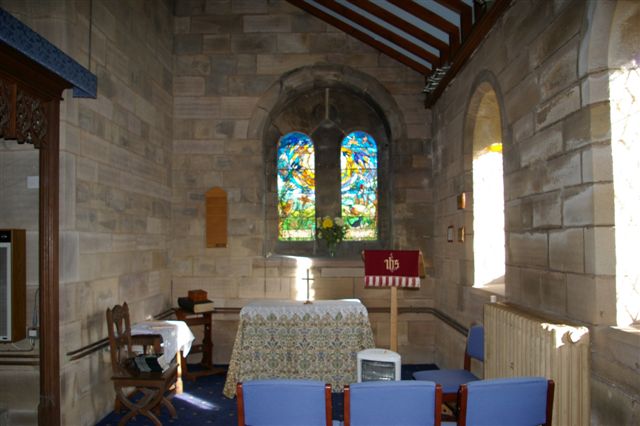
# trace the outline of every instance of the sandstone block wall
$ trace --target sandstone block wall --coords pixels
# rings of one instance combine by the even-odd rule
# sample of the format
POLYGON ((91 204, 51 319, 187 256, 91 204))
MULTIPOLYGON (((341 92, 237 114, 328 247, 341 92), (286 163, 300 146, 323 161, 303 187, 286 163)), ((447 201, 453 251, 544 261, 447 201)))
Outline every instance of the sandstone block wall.
MULTIPOLYGON (((615 355, 639 344, 636 331, 614 332, 607 326, 616 324, 616 255, 614 200, 611 147, 610 107, 607 94, 606 65, 606 37, 624 24, 609 27, 614 8, 619 7, 626 21, 635 15, 626 9, 628 2, 608 3, 572 1, 562 3, 515 1, 494 27, 473 57, 449 86, 434 108, 433 164, 435 196, 438 207, 434 221, 436 306, 463 322, 482 321, 482 304, 494 290, 473 289, 473 227, 464 244, 446 242, 446 228, 451 225, 468 224, 469 211, 460 212, 451 200, 460 192, 471 192, 471 211, 473 200, 471 178, 472 136, 461 130, 469 118, 468 101, 481 81, 489 82, 496 92, 501 109, 504 175, 506 273, 505 294, 506 300, 558 317, 592 326, 598 337, 593 344, 593 385, 592 418, 595 424, 613 424, 607 414, 621 410, 613 417, 624 422, 637 417, 637 385, 628 383, 615 391, 619 401, 614 408, 609 405, 611 397, 604 398, 604 390, 612 383, 623 383, 617 372, 625 371, 636 378, 635 362, 615 355)), ((447 349, 450 336, 438 333, 436 337, 437 347, 447 349)))
MULTIPOLYGON (((264 210, 275 207, 265 202, 265 195, 276 183, 265 180, 265 163, 276 159, 264 157, 263 129, 282 92, 296 90, 313 81, 356 81, 355 72, 364 73, 377 83, 357 88, 375 98, 381 89, 395 104, 398 111, 391 126, 400 131, 392 135, 392 222, 395 248, 420 247, 429 259, 432 199, 429 178, 431 161, 427 137, 430 124, 419 91, 423 82, 421 76, 345 34, 325 24, 284 1, 237 2, 176 1, 174 35, 174 119, 171 263, 173 271, 173 297, 184 295, 189 289, 204 288, 218 306, 239 308, 252 299, 296 298, 295 265, 266 248, 266 219, 274 215, 264 210), (225 248, 205 248, 204 193, 215 185, 227 191, 229 211, 229 245, 225 248), (314 64, 322 71, 314 72, 314 64)), ((362 279, 343 274, 340 255, 334 265, 315 270, 314 290, 317 298, 359 297, 369 306, 389 307, 387 294, 363 292, 362 279), (319 276, 322 270, 329 271, 331 277, 319 276)), ((400 346, 409 359, 429 361, 433 350, 430 318, 401 317, 400 346)), ((214 362, 228 363, 237 324, 237 317, 216 315, 214 321, 214 362)), ((421 291, 402 296, 401 305, 432 306, 433 282, 428 279, 421 291)), ((372 318, 377 344, 388 345, 388 314, 374 314, 372 318)), ((361 267, 360 259, 352 259, 361 267)))
MULTIPOLYGON (((84 100, 74 99, 70 91, 65 92, 61 107, 60 145, 60 339, 62 424, 91 425, 112 409, 113 394, 108 353, 99 351, 72 362, 67 354, 107 337, 105 308, 125 301, 129 302, 134 322, 157 314, 170 307, 171 281, 168 253, 171 206, 171 166, 173 111, 172 88, 173 12, 171 2, 92 2, 63 1, 57 2, 25 2, 3 1, 0 5, 98 76, 98 98, 84 100)), ((33 417, 37 406, 38 379, 27 381, 33 386, 19 386, 21 374, 11 375, 15 385, 2 381, 7 387, 24 393, 22 401, 31 401, 29 409, 33 417)), ((29 211, 35 209, 37 230, 37 202, 30 208, 18 208, 5 217, 29 217, 29 211)), ((33 424, 35 417, 28 420, 21 414, 20 424, 33 424)), ((37 287, 37 269, 33 283, 37 287)), ((32 251, 37 256, 37 242, 32 251)))

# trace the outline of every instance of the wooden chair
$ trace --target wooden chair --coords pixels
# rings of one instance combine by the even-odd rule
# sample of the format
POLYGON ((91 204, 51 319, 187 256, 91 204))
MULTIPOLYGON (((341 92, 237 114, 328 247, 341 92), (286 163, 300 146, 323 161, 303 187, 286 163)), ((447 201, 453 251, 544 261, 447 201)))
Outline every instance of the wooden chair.
POLYGON ((457 426, 525 426, 538 425, 551 426, 552 418, 554 391, 554 382, 543 377, 515 377, 475 381, 461 386, 459 392, 459 413, 457 426))
POLYGON ((268 380, 256 380, 237 383, 237 394, 238 426, 329 426, 333 425, 332 412, 331 385, 319 381, 307 380, 270 379, 268 380))
POLYGON ((407 381, 372 381, 356 383, 344 387, 344 426, 439 426, 441 422, 441 413, 442 393, 440 385, 433 382, 423 381, 405 380, 407 381))
POLYGON ((169 400, 175 393, 178 366, 174 361, 170 367, 163 372, 140 372, 135 370, 134 365, 135 354, 132 350, 132 342, 130 318, 128 304, 122 304, 106 310, 112 366, 112 379, 116 394, 116 401, 131 410, 120 420, 119 425, 124 425, 133 417, 138 414, 146 416, 156 425, 162 425, 153 411, 159 411, 160 405, 165 405, 173 419, 177 416, 175 408, 169 400), (134 392, 127 394, 127 388, 134 388, 134 392))

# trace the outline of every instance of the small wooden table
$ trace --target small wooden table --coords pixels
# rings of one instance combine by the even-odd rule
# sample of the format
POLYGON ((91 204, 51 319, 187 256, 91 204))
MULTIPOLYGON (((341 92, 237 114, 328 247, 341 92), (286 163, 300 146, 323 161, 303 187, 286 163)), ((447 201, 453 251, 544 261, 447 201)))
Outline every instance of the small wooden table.
POLYGON ((212 325, 212 321, 211 317, 212 311, 200 313, 195 313, 179 308, 174 308, 175 314, 178 320, 184 321, 190 328, 196 326, 204 326, 202 343, 192 344, 190 353, 202 353, 202 359, 200 364, 204 369, 192 372, 188 371, 187 359, 181 354, 181 358, 182 376, 186 379, 193 381, 199 377, 217 374, 222 374, 226 372, 226 369, 214 367, 212 361, 212 353, 213 345, 211 335, 212 325))

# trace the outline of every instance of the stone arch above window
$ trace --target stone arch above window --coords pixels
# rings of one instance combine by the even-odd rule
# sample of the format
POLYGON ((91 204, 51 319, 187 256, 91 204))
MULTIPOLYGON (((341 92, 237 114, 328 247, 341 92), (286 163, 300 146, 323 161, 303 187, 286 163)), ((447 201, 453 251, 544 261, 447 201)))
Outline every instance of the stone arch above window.
POLYGON ((318 82, 315 87, 302 92, 294 91, 273 110, 264 137, 265 174, 267 183, 265 217, 265 242, 268 253, 310 256, 316 255, 325 256, 326 246, 313 240, 284 241, 278 237, 279 218, 276 206, 279 201, 275 183, 277 172, 276 162, 278 141, 292 132, 298 132, 309 136, 313 143, 315 151, 315 217, 329 216, 333 217, 342 216, 342 184, 341 155, 342 141, 355 132, 365 132, 375 144, 375 162, 378 177, 373 188, 377 190, 373 209, 369 208, 368 212, 376 212, 375 227, 369 239, 349 238, 342 243, 338 250, 338 257, 357 257, 363 248, 381 248, 386 246, 390 239, 390 209, 388 192, 390 188, 382 177, 388 173, 390 133, 388 121, 378 105, 362 91, 351 87, 326 82, 324 86, 318 82))
MULTIPOLYGON (((614 227, 602 221, 591 232, 594 250, 592 273, 603 276, 615 274, 615 299, 611 297, 614 292, 607 290, 605 280, 599 279, 599 292, 610 297, 600 297, 598 301, 600 312, 608 312, 615 301, 616 315, 615 324, 621 327, 640 325, 640 270, 637 259, 637 241, 640 236, 640 227, 638 223, 638 210, 640 206, 640 184, 636 177, 640 162, 640 69, 640 30, 637 23, 640 18, 640 5, 636 2, 617 2, 611 11, 610 32, 608 40, 608 89, 610 105, 610 131, 613 189, 614 227)), ((607 164, 598 164, 599 174, 593 178, 601 188, 608 184, 609 175, 607 164)), ((596 206, 599 211, 605 211, 606 206, 596 206)), ((603 160, 610 157, 602 155, 603 160)))

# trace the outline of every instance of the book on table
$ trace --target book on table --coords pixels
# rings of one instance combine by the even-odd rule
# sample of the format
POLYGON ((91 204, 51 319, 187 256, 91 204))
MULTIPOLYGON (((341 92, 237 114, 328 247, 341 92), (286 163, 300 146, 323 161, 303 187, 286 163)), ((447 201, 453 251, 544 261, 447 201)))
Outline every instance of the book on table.
POLYGON ((208 312, 214 310, 214 302, 210 300, 198 301, 194 301, 187 297, 178 297, 178 303, 179 307, 185 310, 195 313, 199 313, 208 312))

